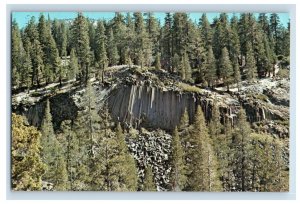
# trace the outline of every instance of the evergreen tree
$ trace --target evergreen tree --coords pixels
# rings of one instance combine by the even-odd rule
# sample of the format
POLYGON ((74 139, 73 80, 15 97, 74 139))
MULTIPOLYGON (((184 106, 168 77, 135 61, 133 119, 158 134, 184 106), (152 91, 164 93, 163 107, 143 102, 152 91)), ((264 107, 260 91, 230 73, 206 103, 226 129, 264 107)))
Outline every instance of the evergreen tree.
POLYGON ((257 76, 257 70, 255 61, 252 48, 251 44, 248 41, 247 45, 246 62, 245 68, 247 71, 247 79, 251 81, 253 81, 257 76))
POLYGON ((209 86, 214 87, 215 83, 216 78, 217 80, 217 76, 216 61, 213 52, 213 50, 211 46, 209 46, 207 55, 205 64, 206 68, 206 81, 207 81, 209 86))
POLYGON ((197 110, 195 117, 195 121, 193 125, 193 129, 188 140, 188 146, 186 152, 187 167, 188 171, 187 184, 186 190, 193 191, 216 191, 220 190, 220 182, 217 173, 217 162, 215 156, 214 151, 211 145, 211 140, 209 137, 207 128, 205 123, 205 119, 202 110, 198 105, 197 110))
MULTIPOLYGON (((208 126, 209 128, 209 133, 210 135, 213 139, 219 136, 219 134, 221 134, 222 129, 222 125, 220 121, 220 115, 219 108, 215 103, 212 108, 212 114, 211 119, 208 126)), ((212 140, 215 142, 218 142, 216 141, 212 140)))
POLYGON ((197 72, 194 75, 194 81, 203 83, 206 82, 205 79, 206 71, 205 61, 206 49, 204 48, 204 44, 202 40, 201 36, 199 33, 199 29, 195 27, 193 23, 190 20, 188 23, 189 37, 187 43, 187 50, 188 56, 190 63, 191 68, 196 68, 197 72))
POLYGON ((42 146, 42 158, 44 162, 47 166, 47 169, 44 175, 43 174, 43 179, 54 184, 54 189, 58 190, 63 189, 65 189, 64 186, 67 179, 66 176, 66 166, 63 160, 62 155, 62 147, 60 143, 58 141, 55 134, 54 133, 52 121, 52 116, 50 112, 50 104, 49 100, 47 100, 46 105, 44 116, 41 128, 42 136, 41 144, 42 146))
POLYGON ((141 190, 144 191, 156 191, 156 184, 154 182, 154 178, 152 170, 150 166, 147 166, 144 171, 145 173, 144 172, 143 186, 141 190))
MULTIPOLYGON (((212 30, 209 22, 207 18, 206 13, 203 13, 200 19, 200 28, 202 40, 204 43, 206 48, 210 48, 208 47, 211 46, 212 40, 212 30)), ((209 49, 208 50, 209 52, 209 49)))
POLYGON ((59 76, 60 82, 62 77, 61 74, 64 71, 60 70, 64 67, 60 67, 59 57, 59 53, 57 49, 56 43, 52 35, 51 36, 50 26, 46 21, 46 20, 43 14, 41 14, 39 19, 38 28, 40 45, 43 51, 42 56, 43 62, 45 66, 44 73, 44 75, 46 79, 46 84, 55 80, 55 75, 58 74, 59 76))
POLYGON ((64 191, 68 190, 68 179, 67 168, 66 163, 63 156, 61 155, 59 155, 57 159, 57 167, 55 172, 56 174, 54 180, 54 182, 55 190, 60 191, 64 191))
POLYGON ((180 57, 183 57, 184 56, 187 49, 187 44, 189 39, 188 32, 188 17, 186 13, 179 13, 179 12, 173 14, 172 34, 172 38, 173 42, 172 41, 173 49, 173 56, 176 52, 180 57))
POLYGON ((74 21, 71 29, 72 33, 72 47, 75 48, 77 57, 78 57, 79 70, 79 74, 80 80, 83 83, 87 83, 89 77, 90 71, 89 65, 90 61, 90 47, 88 31, 88 24, 86 19, 83 15, 82 13, 78 13, 78 14, 74 21))
POLYGON ((122 13, 118 12, 116 12, 114 17, 112 20, 112 25, 114 36, 115 42, 118 50, 118 54, 120 58, 119 60, 121 65, 125 63, 125 56, 124 54, 126 49, 129 48, 133 48, 134 42, 133 44, 134 38, 131 27, 126 27, 125 20, 125 19, 122 13))
POLYGON ((232 82, 233 74, 233 69, 229 56, 228 52, 226 47, 225 46, 222 50, 222 52, 219 64, 220 76, 223 80, 225 86, 226 84, 227 88, 227 91, 229 91, 229 86, 232 82))
POLYGON ((161 69, 160 57, 160 53, 157 53, 156 56, 155 64, 155 68, 159 70, 160 69, 161 69))
POLYGON ((137 189, 137 171, 133 157, 129 154, 122 128, 121 127, 120 123, 118 123, 116 130, 116 139, 118 155, 116 157, 117 166, 118 170, 119 181, 120 185, 119 190, 123 191, 125 190, 132 191, 136 191, 137 189))
POLYGON ((61 52, 58 54, 62 57, 66 57, 67 55, 67 44, 68 40, 67 31, 68 30, 67 26, 65 22, 62 22, 61 25, 60 40, 60 44, 58 45, 57 46, 58 51, 61 52))
MULTIPOLYGON (((91 52, 94 52, 96 48, 96 32, 95 23, 98 23, 94 20, 89 18, 87 18, 88 29, 89 41, 90 44, 89 45, 91 49, 91 52)), ((93 63, 93 61, 91 58, 91 63, 93 63)))
POLYGON ((41 147, 40 143, 41 133, 34 127, 26 125, 23 117, 12 113, 12 137, 11 160, 12 164, 11 168, 11 175, 12 189, 16 191, 31 191, 42 190, 42 177, 45 172, 46 167, 42 160, 40 156, 40 151, 41 147))
POLYGON ((277 55, 280 51, 279 42, 279 32, 280 28, 279 30, 280 22, 279 15, 276 13, 272 13, 270 16, 270 25, 269 23, 270 32, 275 41, 275 43, 274 50, 277 55))
POLYGON ((150 43, 149 42, 148 34, 147 33, 145 28, 144 21, 142 14, 140 12, 136 12, 133 14, 134 18, 135 26, 135 30, 136 36, 134 49, 135 51, 135 63, 141 66, 142 67, 145 65, 149 65, 149 58, 150 60, 149 52, 151 53, 152 48, 150 43))
POLYGON ((245 110, 241 109, 238 114, 236 127, 233 133, 231 148, 231 150, 233 153, 233 157, 235 158, 233 166, 233 170, 235 181, 235 186, 231 187, 233 191, 247 191, 251 188, 250 179, 251 175, 250 166, 250 155, 252 154, 250 146, 250 137, 251 129, 249 124, 246 120, 246 115, 245 110))
POLYGON ((32 44, 31 54, 32 66, 33 73, 32 76, 32 84, 36 85, 39 87, 44 77, 43 72, 44 74, 44 65, 42 57, 43 53, 41 48, 40 43, 38 40, 34 40, 32 44))
POLYGON ((29 52, 31 60, 32 65, 32 69, 31 84, 34 85, 40 86, 41 82, 44 77, 43 75, 44 71, 43 52, 39 41, 39 35, 36 24, 35 23, 35 19, 36 18, 32 17, 25 28, 24 33, 24 39, 23 43, 26 51, 29 52))
POLYGON ((107 44, 109 45, 107 49, 108 50, 107 52, 107 56, 109 60, 109 64, 112 65, 117 65, 119 60, 119 57, 117 48, 114 37, 113 30, 111 29, 110 28, 108 38, 108 42, 107 44))
POLYGON ((103 22, 104 21, 99 21, 97 25, 96 32, 96 59, 98 63, 99 67, 99 69, 97 72, 97 76, 99 79, 101 75, 102 81, 103 81, 104 76, 104 72, 108 65, 108 60, 107 56, 105 43, 106 39, 105 34, 105 28, 103 22))
POLYGON ((30 57, 29 52, 23 51, 25 52, 24 54, 24 56, 25 54, 24 59, 22 67, 22 72, 20 78, 21 76, 21 83, 26 86, 28 91, 29 91, 29 90, 31 86, 32 70, 32 65, 30 57))
POLYGON ((189 116, 186 108, 185 108, 181 118, 180 121, 178 128, 178 129, 180 132, 186 129, 189 125, 189 116))
POLYGON ((229 49, 229 55, 232 62, 234 62, 239 59, 240 53, 240 42, 238 32, 238 21, 236 16, 235 16, 231 19, 231 23, 229 33, 229 37, 228 35, 229 41, 229 46, 228 51, 229 49))
POLYGON ((178 125, 178 130, 180 133, 181 141, 185 150, 187 147, 187 145, 189 137, 191 131, 190 120, 189 122, 189 117, 186 107, 181 117, 180 121, 178 125))
POLYGON ((180 68, 180 58, 178 54, 176 52, 175 54, 171 59, 172 72, 178 72, 180 68))
POLYGON ((82 136, 81 126, 80 123, 81 119, 80 114, 74 122, 68 121, 63 121, 61 125, 61 130, 63 130, 62 136, 63 140, 62 144, 65 148, 65 156, 66 166, 68 177, 68 181, 64 184, 69 186, 66 188, 74 191, 85 190, 89 190, 88 178, 89 174, 89 170, 87 162, 88 154, 87 149, 86 138, 82 136))
POLYGON ((212 44, 213 48, 213 51, 216 59, 219 59, 218 64, 218 71, 217 71, 219 76, 222 77, 222 71, 220 67, 222 62, 220 61, 221 57, 222 59, 223 49, 226 48, 228 53, 229 45, 229 40, 230 40, 228 36, 230 36, 230 28, 228 20, 228 17, 226 13, 221 13, 219 19, 216 19, 215 23, 214 21, 215 26, 212 44))
POLYGON ((191 79, 192 72, 190 64, 187 53, 185 52, 181 60, 180 65, 180 74, 182 79, 188 81, 191 79))
POLYGON ((241 81, 240 67, 239 66, 238 60, 236 60, 236 61, 233 66, 235 67, 233 67, 234 71, 234 81, 237 85, 238 91, 240 90, 240 84, 239 84, 241 81))
POLYGON ((233 169, 234 164, 235 166, 235 158, 232 149, 231 150, 232 136, 231 121, 227 121, 225 124, 224 130, 224 134, 218 134, 213 140, 213 144, 214 149, 218 162, 218 171, 220 175, 220 179, 222 183, 223 191, 231 191, 235 189, 235 179, 233 169))
POLYGON ((280 191, 285 191, 287 187, 287 178, 285 170, 285 165, 283 160, 282 149, 282 143, 277 139, 271 139, 270 135, 260 134, 251 134, 251 152, 252 154, 250 158, 251 160, 250 166, 251 176, 251 191, 269 192, 280 191))
POLYGON ((76 77, 78 73, 78 62, 74 49, 71 49, 70 58, 69 68, 67 74, 69 80, 76 78, 76 77))
MULTIPOLYGON (((26 67, 22 67, 26 57, 27 57, 26 53, 23 52, 26 50, 24 50, 20 32, 17 22, 13 19, 12 25, 11 44, 11 57, 12 77, 12 87, 16 87, 17 88, 23 84, 22 82, 23 82, 22 78, 26 78, 28 77, 21 72, 26 71, 26 67)), ((27 66, 29 66, 28 63, 27 66)))
POLYGON ((260 13, 258 17, 258 22, 260 25, 264 33, 268 36, 270 36, 270 29, 268 19, 268 17, 266 13, 260 13))
POLYGON ((172 143, 171 145, 172 149, 171 164, 171 168, 172 168, 170 181, 171 185, 171 189, 174 191, 181 191, 184 187, 186 182, 185 169, 184 158, 184 154, 181 143, 179 138, 179 134, 176 126, 173 135, 172 143))
MULTIPOLYGON (((172 31, 172 14, 170 13, 166 13, 166 15, 164 19, 164 25, 162 28, 161 47, 162 45, 162 61, 164 62, 163 66, 169 69, 170 69, 171 72, 174 72, 174 65, 172 61, 173 51, 173 46, 172 41, 173 43, 172 36, 173 38, 172 31), (172 70, 171 68, 172 66, 172 70)), ((176 55, 178 56, 177 53, 176 55)))

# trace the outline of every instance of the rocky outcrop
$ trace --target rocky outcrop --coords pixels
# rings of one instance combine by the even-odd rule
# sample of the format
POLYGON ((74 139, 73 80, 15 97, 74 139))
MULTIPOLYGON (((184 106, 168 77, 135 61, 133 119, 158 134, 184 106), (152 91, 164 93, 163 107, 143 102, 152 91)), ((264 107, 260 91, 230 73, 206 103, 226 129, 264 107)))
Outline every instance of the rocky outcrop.
MULTIPOLYGON (((216 91, 200 89, 200 92, 182 90, 178 85, 178 78, 163 71, 156 70, 151 72, 147 71, 143 72, 121 67, 115 71, 113 78, 108 78, 104 84, 98 82, 93 79, 93 86, 95 90, 97 104, 100 109, 104 101, 108 101, 110 111, 114 120, 122 122, 126 128, 134 127, 135 128, 161 129, 169 131, 173 129, 178 124, 185 109, 187 109, 192 124, 197 105, 201 106, 207 120, 210 120, 211 114, 212 106, 217 104, 219 106, 221 115, 221 122, 229 121, 234 125, 236 121, 236 116, 241 105, 246 111, 248 120, 252 123, 264 121, 280 121, 284 122, 289 120, 289 84, 288 80, 282 80, 278 81, 269 79, 264 79, 260 80, 255 84, 250 84, 243 82, 241 90, 228 93, 225 91, 216 91)), ((77 87, 77 90, 73 89, 67 90, 63 93, 50 94, 42 98, 41 96, 35 97, 33 95, 24 97, 17 96, 13 96, 13 111, 26 116, 31 125, 40 126, 44 110, 46 97, 50 100, 54 126, 57 129, 63 120, 75 120, 78 110, 83 108, 82 96, 85 90, 84 88, 77 87)), ((274 134, 282 129, 284 132, 277 133, 286 136, 286 128, 278 128, 278 131, 274 131, 273 125, 270 131, 274 134)))
MULTIPOLYGON (((65 93, 59 94, 49 97, 50 107, 50 110, 52 115, 53 121, 53 126, 56 131, 60 126, 61 122, 65 120, 72 120, 76 118, 77 116, 79 107, 77 106, 76 105, 72 97, 71 97, 74 92, 69 92, 65 93)), ((48 97, 46 97, 38 101, 33 104, 29 104, 25 103, 24 104, 22 100, 18 105, 12 107, 12 111, 22 115, 26 116, 27 119, 30 125, 33 125, 37 127, 40 127, 44 114, 46 104, 46 100, 48 97)))
POLYGON ((182 93, 171 91, 164 91, 161 89, 156 87, 142 86, 137 86, 133 85, 131 86, 122 86, 113 90, 108 99, 109 101, 109 105, 113 118, 123 122, 129 126, 133 126, 135 128, 143 127, 154 128, 159 128, 169 130, 173 129, 179 122, 180 118, 186 108, 191 118, 193 118, 196 106, 200 103, 199 99, 193 93, 182 93))
POLYGON ((144 178, 145 168, 147 166, 151 166, 154 176, 154 178, 158 191, 166 191, 169 187, 169 178, 171 169, 169 163, 170 156, 171 152, 171 143, 172 137, 164 131, 160 130, 152 131, 150 132, 142 128, 142 130, 138 132, 135 138, 132 138, 132 135, 129 134, 127 137, 127 142, 129 150, 135 159, 137 163, 138 171, 138 175, 141 182, 144 178))

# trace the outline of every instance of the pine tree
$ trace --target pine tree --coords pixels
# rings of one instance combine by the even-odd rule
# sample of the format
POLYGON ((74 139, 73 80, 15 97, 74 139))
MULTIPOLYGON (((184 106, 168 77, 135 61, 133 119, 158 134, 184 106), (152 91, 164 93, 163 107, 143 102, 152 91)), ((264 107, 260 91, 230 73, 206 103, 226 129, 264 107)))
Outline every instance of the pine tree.
POLYGON ((58 51, 60 52, 60 56, 62 57, 66 57, 67 55, 67 45, 68 39, 67 32, 68 28, 65 22, 62 22, 61 25, 60 40, 60 44, 58 45, 57 46, 58 51))
POLYGON ((185 169, 184 158, 184 154, 183 149, 181 144, 177 128, 176 126, 173 135, 173 137, 171 147, 172 147, 171 166, 172 169, 170 178, 171 188, 174 191, 181 191, 184 187, 186 182, 185 169))
POLYGON ((233 137, 231 147, 231 151, 233 152, 233 156, 235 159, 233 166, 233 170, 235 181, 235 186, 233 186, 232 190, 235 191, 247 191, 251 188, 250 183, 251 172, 250 171, 250 157, 251 153, 250 142, 250 137, 251 129, 249 124, 246 120, 246 115, 245 110, 241 109, 238 114, 236 127, 233 133, 233 137))
POLYGON ((190 64, 187 53, 185 52, 181 60, 180 65, 180 74, 182 79, 188 81, 191 79, 192 72, 190 64))
POLYGON ((252 47, 249 41, 247 44, 246 62, 245 68, 247 71, 247 79, 251 81, 253 81, 257 76, 257 70, 255 61, 253 53, 252 47))
MULTIPOLYGON (((165 67, 169 69, 170 69, 171 72, 174 72, 174 69, 175 67, 172 61, 173 53, 173 46, 172 41, 173 43, 172 36, 172 14, 170 13, 166 13, 166 15, 164 19, 164 25, 161 30, 162 34, 161 38, 162 54, 162 61, 166 62, 162 65, 165 67)), ((177 53, 176 55, 178 56, 177 53)))
POLYGON ((38 88, 41 84, 42 80, 44 77, 43 72, 44 74, 44 65, 42 57, 43 53, 41 48, 40 43, 38 40, 34 40, 32 44, 31 54, 32 66, 33 71, 32 78, 32 84, 34 84, 38 86, 38 88))
POLYGON ((276 55, 278 55, 280 49, 279 44, 279 25, 280 21, 279 16, 277 13, 272 13, 270 16, 270 25, 269 23, 270 32, 275 41, 274 52, 275 50, 276 55))
MULTIPOLYGON (((87 18, 88 29, 89 41, 90 44, 89 45, 92 53, 93 52, 94 52, 96 48, 96 32, 95 23, 97 23, 96 20, 90 19, 91 18, 87 18)), ((94 60, 91 59, 91 64, 94 63, 94 60)))
POLYGON ((145 55, 149 52, 149 49, 151 53, 152 48, 148 46, 150 46, 148 37, 147 33, 145 29, 144 20, 142 15, 140 12, 136 12, 133 14, 134 18, 135 26, 135 30, 136 36, 134 49, 135 55, 135 63, 141 66, 142 67, 149 64, 148 62, 149 56, 145 55))
POLYGON ((187 145, 189 136, 191 129, 189 118, 189 116, 186 108, 185 108, 178 125, 178 130, 180 133, 181 140, 184 148, 187 148, 187 145))
POLYGON ((270 31, 269 26, 268 17, 266 13, 260 13, 258 17, 258 22, 260 25, 264 33, 268 36, 270 36, 270 31))
POLYGON ((68 179, 67 168, 66 163, 63 157, 63 155, 59 155, 57 159, 57 166, 55 170, 55 175, 54 182, 55 190, 60 191, 64 191, 68 190, 68 179))
POLYGON ((101 75, 102 80, 103 82, 104 78, 104 72, 108 65, 108 60, 106 51, 106 47, 105 42, 106 42, 105 29, 103 22, 104 21, 99 21, 97 25, 96 32, 96 53, 95 51, 97 61, 99 66, 99 70, 97 70, 97 76, 99 79, 101 75))
POLYGON ((147 166, 144 171, 145 173, 144 172, 143 186, 141 190, 144 191, 148 191, 146 192, 152 191, 156 191, 156 184, 154 182, 154 178, 152 170, 150 166, 147 166))
POLYGON ((121 127, 120 123, 118 123, 116 130, 116 139, 118 155, 116 156, 116 160, 118 171, 119 181, 120 185, 119 190, 122 191, 136 191, 137 189, 137 171, 133 157, 129 154, 122 128, 121 127))
POLYGON ((238 32, 238 21, 236 16, 234 16, 231 21, 231 24, 229 32, 229 37, 228 35, 229 41, 229 46, 228 51, 229 49, 229 55, 232 62, 234 62, 238 60, 240 55, 240 42, 238 32))
POLYGON ((186 150, 186 156, 188 173, 186 190, 193 191, 216 191, 220 190, 220 182, 218 178, 217 171, 217 163, 208 133, 208 131, 205 123, 205 119, 202 110, 198 105, 197 110, 195 117, 195 121, 193 125, 193 129, 188 140, 189 145, 186 150))
POLYGON ((88 31, 88 24, 86 19, 83 15, 82 13, 78 13, 78 14, 74 21, 71 29, 72 33, 72 47, 75 48, 77 57, 78 57, 79 71, 79 75, 81 83, 87 83, 90 73, 89 62, 90 64, 90 47, 88 31))
POLYGON ((125 62, 125 58, 124 54, 126 49, 129 48, 133 48, 134 42, 133 44, 134 38, 131 26, 129 30, 128 27, 126 27, 125 19, 122 13, 121 12, 117 12, 116 11, 115 16, 112 20, 112 25, 114 36, 115 41, 118 51, 120 64, 124 64, 125 62))
POLYGON ((105 180, 101 177, 99 177, 100 173, 104 167, 104 163, 102 157, 103 155, 99 156, 98 148, 103 151, 103 146, 100 146, 100 142, 104 136, 100 133, 102 119, 97 112, 96 105, 94 89, 89 79, 84 93, 82 97, 82 102, 85 109, 79 112, 77 117, 74 123, 74 132, 76 133, 76 137, 74 139, 74 144, 80 153, 79 156, 80 160, 74 161, 76 166, 74 174, 73 183, 73 188, 81 190, 101 190, 100 180, 105 180))
POLYGON ((73 80, 71 79, 77 78, 78 72, 78 62, 74 49, 71 49, 70 58, 69 68, 67 74, 67 76, 68 80, 73 80))
POLYGON ((215 83, 216 78, 217 80, 217 76, 216 61, 213 52, 213 50, 211 46, 209 46, 207 55, 205 64, 206 68, 206 78, 205 76, 207 83, 208 81, 208 86, 214 87, 215 83))
POLYGON ((240 64, 242 65, 242 73, 244 73, 243 67, 244 69, 244 64, 243 57, 246 57, 248 48, 247 47, 249 43, 250 43, 252 47, 255 40, 254 38, 256 33, 255 31, 257 30, 256 20, 254 14, 250 13, 245 13, 241 14, 239 22, 239 36, 241 48, 240 47, 241 55, 241 60, 240 64))
POLYGON ((212 138, 215 138, 219 136, 219 134, 221 134, 222 129, 222 125, 220 121, 220 114, 218 105, 214 104, 212 108, 212 114, 211 119, 208 126, 209 130, 209 133, 212 138))
POLYGON ((178 72, 180 69, 180 58, 178 54, 176 52, 175 54, 171 59, 172 72, 178 72))
POLYGON ((222 52, 219 64, 220 76, 223 80, 225 86, 226 84, 227 88, 227 91, 229 91, 229 86, 232 82, 233 74, 233 69, 229 56, 228 52, 226 47, 225 46, 222 50, 222 52))
POLYGON ((31 82, 32 86, 35 85, 40 86, 41 82, 44 77, 43 75, 44 71, 43 52, 39 41, 39 36, 36 24, 35 23, 35 19, 36 18, 32 17, 25 28, 24 33, 24 38, 23 42, 25 50, 29 52, 31 60, 32 66, 32 71, 31 82))
POLYGON ((64 184, 67 179, 66 178, 66 167, 64 161, 62 161, 62 147, 60 143, 58 141, 54 132, 53 127, 52 120, 52 116, 50 112, 50 103, 47 99, 46 106, 43 121, 41 126, 42 138, 41 142, 42 148, 42 158, 44 162, 47 166, 47 169, 45 175, 44 174, 43 179, 54 184, 54 189, 58 190, 62 188, 66 184, 64 184))
MULTIPOLYGON (((228 20, 228 17, 226 13, 221 13, 219 19, 215 19, 214 25, 214 27, 215 25, 213 38, 212 43, 213 51, 216 59, 221 59, 222 57, 224 47, 225 49, 226 47, 227 51, 228 53, 229 45, 229 40, 230 40, 228 36, 230 36, 230 28, 228 20)), ((218 63, 218 74, 221 78, 222 76, 222 71, 220 67, 222 62, 220 60, 218 63)))
POLYGON ((178 55, 182 57, 185 53, 187 49, 187 44, 189 39, 188 32, 188 17, 186 13, 179 13, 179 12, 173 14, 172 38, 173 42, 172 41, 173 49, 173 54, 177 53, 178 55))
POLYGON ((69 180, 69 189, 73 191, 88 190, 90 189, 88 176, 90 177, 89 173, 88 162, 89 157, 88 152, 88 147, 89 143, 86 142, 86 138, 83 133, 81 123, 83 114, 79 113, 78 117, 74 120, 74 124, 72 126, 71 121, 64 121, 61 126, 62 126, 63 134, 66 141, 64 146, 66 147, 65 156, 66 163, 69 180))
POLYGON ((155 68, 159 70, 160 69, 161 69, 160 57, 160 53, 157 53, 156 56, 155 64, 155 68))
POLYGON ((155 53, 159 51, 159 48, 160 44, 158 40, 159 40, 160 29, 158 20, 159 19, 155 18, 154 13, 150 12, 148 12, 143 15, 146 15, 146 20, 145 18, 146 24, 146 29, 149 36, 150 44, 151 42, 152 52, 154 52, 155 53))
POLYGON ((234 72, 234 81, 237 85, 237 86, 239 92, 240 88, 241 77, 239 64, 237 59, 233 66, 234 72))
MULTIPOLYGON (((202 39, 205 44, 205 47, 208 48, 209 48, 210 45, 211 47, 212 39, 212 30, 209 22, 207 18, 206 13, 203 13, 200 19, 200 30, 202 35, 202 39)), ((208 50, 209 52, 209 49, 208 50)))
POLYGON ((20 32, 17 22, 15 20, 12 22, 12 26, 11 43, 11 57, 12 77, 12 87, 16 86, 15 87, 17 88, 22 85, 21 81, 22 67, 22 58, 24 50, 20 32))
POLYGON ((191 66, 191 68, 196 68, 197 72, 195 72, 194 77, 194 81, 199 82, 206 83, 206 67, 204 62, 205 62, 206 49, 204 48, 204 44, 201 37, 200 32, 200 30, 196 27, 194 25, 190 20, 188 23, 188 25, 189 37, 187 43, 187 50, 188 56, 191 66))
POLYGON ((12 131, 11 166, 11 175, 12 189, 15 191, 33 191, 42 190, 42 177, 45 172, 46 168, 45 164, 42 161, 40 154, 41 145, 40 144, 41 133, 34 127, 25 125, 25 121, 23 117, 12 113, 12 131))
POLYGON ((59 58, 59 53, 57 48, 56 43, 52 35, 51 36, 50 26, 46 21, 46 20, 43 14, 41 14, 39 19, 38 28, 40 45, 42 49, 43 53, 42 56, 43 62, 45 66, 44 73, 44 75, 46 79, 46 83, 48 83, 54 81, 57 73, 59 76, 60 82, 62 77, 61 75, 60 75, 63 71, 59 69, 63 69, 60 66, 60 62, 58 62, 59 58))
POLYGON ((231 191, 235 189, 235 179, 233 169, 234 164, 235 166, 235 159, 234 154, 231 148, 232 140, 232 134, 231 121, 227 121, 225 124, 224 130, 224 134, 219 134, 215 139, 213 142, 214 146, 214 150, 218 161, 218 171, 220 175, 220 179, 222 183, 223 189, 223 191, 231 191))
POLYGON ((185 108, 180 120, 178 128, 179 131, 182 131, 186 129, 189 125, 189 116, 186 108, 185 108))
POLYGON ((22 67, 22 72, 20 78, 21 76, 21 83, 26 86, 27 90, 29 91, 29 90, 31 86, 32 70, 32 65, 30 57, 29 52, 23 51, 25 52, 24 54, 24 56, 25 54, 24 59, 22 67))
POLYGON ((119 61, 119 56, 117 48, 114 37, 113 30, 111 29, 110 28, 108 38, 108 42, 107 44, 109 45, 107 49, 107 55, 109 62, 110 65, 117 65, 119 61))

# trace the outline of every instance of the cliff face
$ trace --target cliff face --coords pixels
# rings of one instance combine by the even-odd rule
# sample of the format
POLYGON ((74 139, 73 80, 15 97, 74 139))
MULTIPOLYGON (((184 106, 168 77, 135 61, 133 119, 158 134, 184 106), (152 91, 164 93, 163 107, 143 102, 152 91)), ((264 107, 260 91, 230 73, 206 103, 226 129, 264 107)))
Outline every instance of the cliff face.
MULTIPOLYGON (((95 90, 96 100, 99 110, 104 101, 108 101, 109 109, 114 120, 123 122, 125 127, 156 129, 158 128, 170 131, 178 124, 185 109, 187 109, 192 123, 198 105, 200 105, 204 113, 207 120, 210 120, 212 107, 215 103, 219 106, 221 115, 221 122, 230 121, 234 126, 237 113, 241 105, 245 109, 248 119, 252 123, 257 123, 267 132, 283 137, 287 137, 289 133, 288 127, 281 124, 289 120, 289 96, 275 95, 276 91, 272 86, 278 86, 277 82, 271 82, 263 89, 263 84, 251 85, 244 84, 242 90, 229 94, 223 91, 202 90, 201 92, 186 91, 178 89, 174 82, 168 82, 172 85, 163 85, 152 82, 151 77, 134 73, 129 76, 127 72, 122 80, 111 82, 111 86, 105 86, 97 82, 93 82, 93 86, 95 90), (267 121, 271 121, 272 125, 267 121)), ((13 96, 13 111, 26 116, 29 123, 36 126, 40 126, 44 110, 46 97, 50 99, 52 117, 55 129, 59 128, 60 124, 63 120, 74 120, 77 116, 78 110, 82 108, 82 104, 81 97, 85 90, 79 87, 75 90, 70 90, 66 89, 60 93, 53 94, 44 96, 37 99, 30 95, 17 100, 18 96, 13 96), (30 103, 27 101, 35 101, 30 103)), ((284 92, 287 88, 279 86, 278 91, 284 92)))
MULTIPOLYGON (((60 126, 61 122, 64 120, 72 120, 76 118, 77 116, 79 107, 77 106, 76 105, 72 97, 70 96, 75 92, 68 92, 66 93, 58 94, 51 97, 50 96, 49 99, 51 110, 52 120, 54 128, 56 131, 60 126)), ((46 100, 48 97, 45 97, 36 102, 32 104, 25 103, 21 103, 12 107, 12 111, 22 115, 26 116, 27 119, 29 124, 38 127, 40 127, 42 122, 42 118, 43 118, 46 105, 46 100)))
POLYGON ((159 128, 169 130, 173 129, 179 122, 181 116, 186 108, 191 118, 193 117, 196 107, 199 101, 194 94, 186 93, 181 94, 173 91, 164 91, 158 87, 140 86, 133 85, 131 86, 123 86, 117 89, 113 90, 109 98, 109 105, 113 118, 125 122, 126 124, 131 125, 135 128, 141 127, 159 128))

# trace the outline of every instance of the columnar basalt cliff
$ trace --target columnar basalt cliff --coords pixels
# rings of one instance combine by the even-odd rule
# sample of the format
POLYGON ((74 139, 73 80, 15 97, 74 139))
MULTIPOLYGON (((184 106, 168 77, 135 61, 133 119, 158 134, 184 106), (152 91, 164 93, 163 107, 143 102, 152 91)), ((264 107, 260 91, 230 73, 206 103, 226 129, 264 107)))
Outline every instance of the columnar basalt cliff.
MULTIPOLYGON (((271 100, 263 93, 267 93, 271 94, 270 89, 274 89, 274 87, 267 87, 263 89, 254 90, 251 84, 251 92, 246 88, 238 93, 233 92, 231 93, 209 90, 200 89, 201 92, 186 91, 179 88, 176 84, 176 79, 166 84, 157 83, 157 77, 152 81, 153 76, 166 77, 165 75, 160 76, 156 73, 151 75, 148 72, 144 74, 130 70, 115 73, 120 75, 119 81, 110 81, 110 85, 104 85, 96 81, 92 82, 96 95, 96 102, 99 109, 106 100, 112 116, 115 121, 120 121, 126 127, 155 129, 158 128, 170 131, 178 124, 185 109, 187 109, 190 118, 190 122, 192 123, 197 106, 200 105, 204 113, 207 120, 210 120, 211 114, 212 106, 219 105, 221 116, 221 122, 230 121, 234 126, 237 113, 241 105, 246 111, 248 120, 252 123, 260 123, 268 121, 276 121, 280 123, 289 120, 289 112, 288 101, 281 98, 277 101, 273 93, 271 100)), ((82 107, 81 97, 85 89, 78 86, 75 90, 64 89, 58 93, 50 94, 40 97, 36 97, 32 94, 28 94, 20 99, 20 95, 13 96, 13 111, 26 116, 29 123, 35 126, 40 126, 44 110, 46 97, 50 99, 53 121, 55 129, 59 129, 60 123, 64 120, 73 120, 77 117, 77 113, 82 107)), ((274 127, 265 130, 273 134, 277 134, 281 137, 288 137, 288 132, 287 127, 282 127, 274 131, 274 127)))

